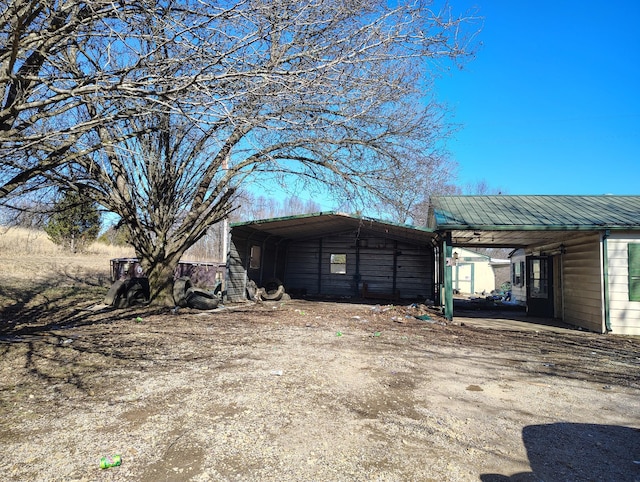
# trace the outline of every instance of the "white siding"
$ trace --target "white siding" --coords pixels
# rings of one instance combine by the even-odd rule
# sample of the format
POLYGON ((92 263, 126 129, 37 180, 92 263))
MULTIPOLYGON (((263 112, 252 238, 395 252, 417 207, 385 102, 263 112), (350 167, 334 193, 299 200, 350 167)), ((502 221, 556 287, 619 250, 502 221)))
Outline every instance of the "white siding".
POLYGON ((607 241, 608 269, 609 313, 612 333, 621 334, 640 335, 640 302, 629 301, 628 256, 628 243, 640 243, 640 234, 634 233, 617 233, 611 235, 607 241))
POLYGON ((565 322, 593 331, 601 333, 605 331, 602 280, 602 266, 600 234, 598 234, 564 242, 565 252, 562 259, 562 275, 564 318, 565 322))
POLYGON ((452 252, 458 254, 458 264, 452 268, 452 287, 466 294, 481 294, 483 291, 488 294, 495 289, 495 275, 493 269, 490 264, 490 257, 466 249, 457 247, 452 252))

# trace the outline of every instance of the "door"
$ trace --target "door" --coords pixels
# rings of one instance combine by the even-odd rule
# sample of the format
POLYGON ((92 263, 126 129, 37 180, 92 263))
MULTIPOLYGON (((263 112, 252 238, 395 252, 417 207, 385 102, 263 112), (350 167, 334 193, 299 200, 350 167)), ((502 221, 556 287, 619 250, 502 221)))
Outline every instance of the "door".
POLYGON ((527 298, 526 302, 527 306, 527 314, 531 316, 550 318, 554 318, 553 278, 553 257, 549 256, 528 256, 526 259, 527 266, 526 273, 527 279, 526 288, 527 298))

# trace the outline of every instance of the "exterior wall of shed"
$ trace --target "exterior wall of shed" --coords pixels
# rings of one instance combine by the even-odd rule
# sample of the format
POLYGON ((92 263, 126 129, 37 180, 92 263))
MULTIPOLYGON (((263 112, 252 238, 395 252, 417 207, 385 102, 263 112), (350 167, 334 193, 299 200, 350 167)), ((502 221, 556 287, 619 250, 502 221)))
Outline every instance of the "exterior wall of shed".
POLYGON ((246 300, 246 288, 249 280, 255 281, 258 286, 262 286, 272 278, 282 278, 285 267, 285 242, 281 240, 272 240, 259 233, 248 239, 244 236, 239 235, 231 236, 226 285, 226 298, 230 301, 241 301, 246 300), (253 269, 250 264, 251 247, 258 246, 261 252, 259 266, 253 269))
POLYGON ((248 243, 247 239, 236 237, 231 237, 229 246, 228 263, 228 268, 226 282, 226 299, 230 301, 235 302, 246 300, 246 293, 247 273, 245 267, 245 259, 248 243))
POLYGON ((360 247, 356 247, 356 234, 328 236, 301 241, 288 241, 265 238, 256 233, 248 240, 246 235, 232 235, 229 252, 227 284, 227 300, 232 301, 246 300, 246 288, 248 280, 254 280, 259 286, 271 278, 279 278, 283 283, 287 292, 294 295, 305 294, 314 296, 361 297, 363 283, 367 282, 368 290, 374 296, 392 297, 395 291, 400 298, 426 300, 434 297, 434 269, 433 248, 401 242, 376 236, 360 237, 360 247), (331 254, 347 254, 346 274, 331 273, 331 254), (261 247, 262 258, 259 269, 249 269, 249 255, 253 245, 261 247))
POLYGON ((640 233, 615 233, 610 236, 607 241, 608 274, 609 315, 612 334, 640 335, 640 302, 629 301, 629 285, 628 244, 633 243, 640 243, 640 233))
POLYGON ((314 296, 322 295, 331 296, 343 296, 348 297, 357 296, 357 289, 354 277, 356 273, 356 255, 355 240, 353 236, 332 236, 328 237, 296 242, 292 242, 288 247, 285 277, 285 285, 286 289, 294 292, 298 291, 314 296), (346 274, 330 273, 330 266, 331 254, 346 254, 346 274))
POLYGON ((367 283, 367 290, 374 296, 393 297, 395 292, 400 298, 425 300, 433 297, 434 271, 433 248, 415 245, 375 236, 361 236, 359 248, 354 235, 342 235, 292 242, 287 249, 287 259, 284 284, 288 291, 305 293, 309 295, 357 297, 361 296, 363 283, 367 283), (346 274, 331 273, 330 265, 331 254, 347 254, 346 274))

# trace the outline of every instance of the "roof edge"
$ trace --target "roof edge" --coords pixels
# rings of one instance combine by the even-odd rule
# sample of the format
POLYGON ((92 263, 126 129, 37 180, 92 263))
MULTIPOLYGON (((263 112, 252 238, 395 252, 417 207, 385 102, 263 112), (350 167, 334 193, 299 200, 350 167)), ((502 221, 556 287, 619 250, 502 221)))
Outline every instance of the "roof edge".
POLYGON ((435 229, 424 226, 417 226, 389 221, 365 216, 361 216, 335 211, 324 211, 313 213, 287 216, 239 222, 230 224, 230 227, 235 227, 248 226, 258 224, 266 224, 271 222, 275 222, 299 219, 303 219, 326 216, 338 216, 351 219, 377 223, 378 224, 417 230, 429 233, 435 232, 435 229))

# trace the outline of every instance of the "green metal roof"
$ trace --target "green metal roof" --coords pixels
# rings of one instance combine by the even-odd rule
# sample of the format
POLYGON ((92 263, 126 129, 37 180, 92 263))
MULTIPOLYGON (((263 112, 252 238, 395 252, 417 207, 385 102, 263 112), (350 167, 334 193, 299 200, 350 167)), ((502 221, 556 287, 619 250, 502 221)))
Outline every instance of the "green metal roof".
POLYGON ((449 233, 453 246, 484 247, 497 246, 513 248, 559 243, 574 237, 579 233, 593 233, 608 230, 640 230, 640 196, 602 196, 532 195, 518 196, 493 195, 489 196, 440 196, 431 198, 428 226, 437 231, 449 233))
POLYGON ((432 198, 429 216, 429 227, 438 230, 490 230, 494 231, 511 230, 600 230, 604 229, 617 230, 640 229, 640 196, 631 196, 533 195, 513 196, 505 195, 492 195, 488 196, 440 196, 432 198))

